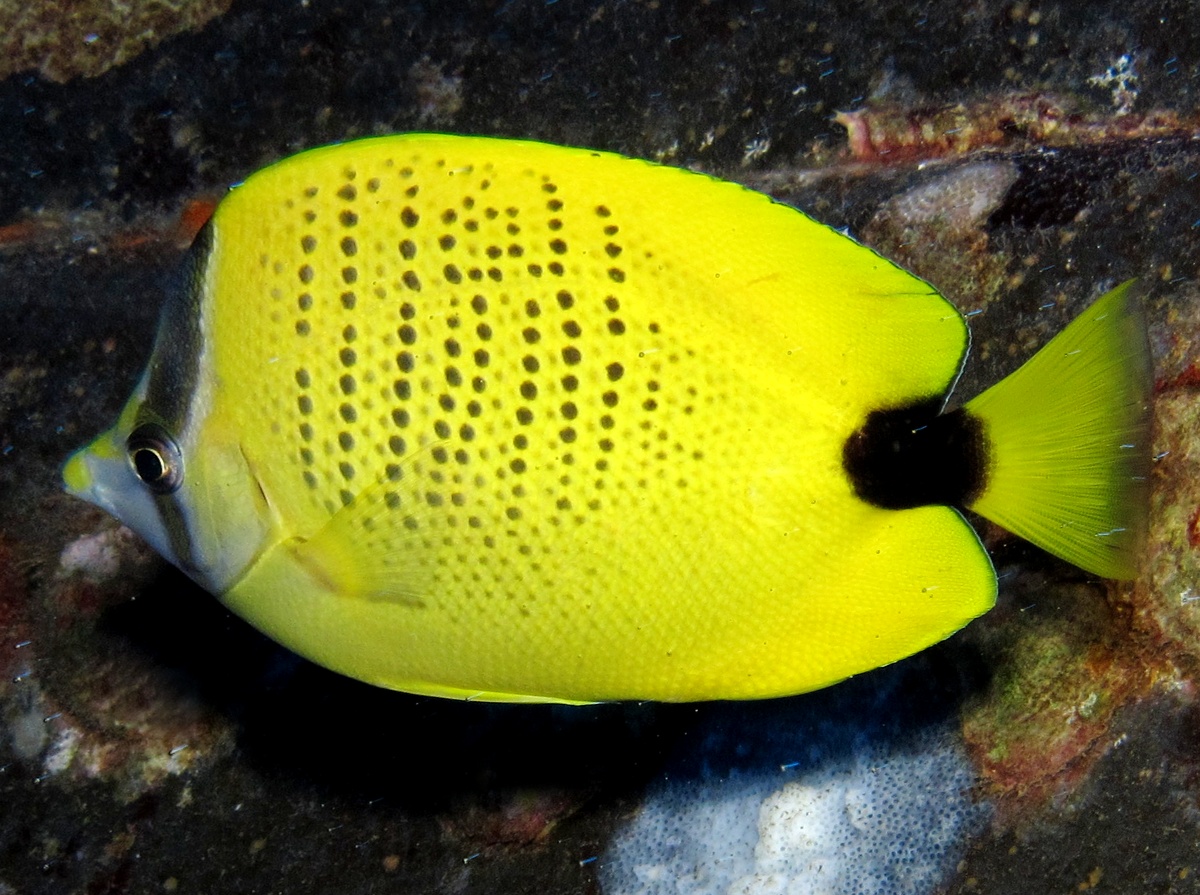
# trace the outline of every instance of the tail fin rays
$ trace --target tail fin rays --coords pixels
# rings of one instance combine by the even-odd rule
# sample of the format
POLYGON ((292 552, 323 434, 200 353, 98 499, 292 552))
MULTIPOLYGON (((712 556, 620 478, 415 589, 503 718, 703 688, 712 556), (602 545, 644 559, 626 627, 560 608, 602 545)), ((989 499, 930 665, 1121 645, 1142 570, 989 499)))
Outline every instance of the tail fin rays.
POLYGON ((1126 579, 1135 577, 1148 523, 1152 371, 1144 314, 1140 301, 1127 281, 1100 298, 1020 369, 968 403, 966 409, 984 422, 989 443, 988 484, 971 509, 1061 558, 1103 577, 1126 579))

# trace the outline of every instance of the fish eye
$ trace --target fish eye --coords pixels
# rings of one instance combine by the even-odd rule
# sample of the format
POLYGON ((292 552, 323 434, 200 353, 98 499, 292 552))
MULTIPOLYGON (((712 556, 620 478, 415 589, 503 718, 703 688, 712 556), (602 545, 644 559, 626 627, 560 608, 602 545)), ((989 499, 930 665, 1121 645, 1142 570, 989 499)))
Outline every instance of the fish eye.
POLYGON ((156 494, 164 495, 172 493, 179 488, 183 480, 183 470, 182 455, 175 440, 159 426, 147 423, 135 430, 127 440, 127 454, 131 465, 138 478, 156 494))

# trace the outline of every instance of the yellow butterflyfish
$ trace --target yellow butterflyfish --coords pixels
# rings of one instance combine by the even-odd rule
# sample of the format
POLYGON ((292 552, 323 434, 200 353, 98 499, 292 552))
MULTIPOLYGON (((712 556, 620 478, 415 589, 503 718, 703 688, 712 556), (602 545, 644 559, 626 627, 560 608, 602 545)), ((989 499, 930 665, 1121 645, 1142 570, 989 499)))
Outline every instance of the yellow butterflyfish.
POLYGON ((1097 576, 1132 578, 1146 530, 1150 368, 1144 316, 1127 283, 1100 298, 1021 369, 959 409, 943 411, 970 344, 965 319, 927 283, 807 215, 735 183, 607 153, 513 140, 417 134, 359 140, 304 152, 259 171, 229 193, 194 243, 177 290, 169 296, 149 367, 114 426, 68 461, 67 490, 108 510, 238 614, 298 654, 357 679, 413 693, 502 701, 701 700, 770 697, 808 691, 908 656, 946 637, 993 606, 998 582, 988 555, 959 509, 969 508, 1097 576))

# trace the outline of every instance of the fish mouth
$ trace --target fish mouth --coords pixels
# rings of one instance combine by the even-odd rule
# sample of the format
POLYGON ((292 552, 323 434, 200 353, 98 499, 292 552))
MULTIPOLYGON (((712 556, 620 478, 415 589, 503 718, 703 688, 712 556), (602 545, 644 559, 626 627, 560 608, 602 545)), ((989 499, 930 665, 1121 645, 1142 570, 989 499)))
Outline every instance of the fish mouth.
POLYGON ((88 445, 72 454, 64 465, 62 475, 64 490, 73 496, 94 504, 112 515, 120 517, 115 508, 114 494, 127 490, 130 472, 124 452, 116 451, 111 433, 105 433, 88 445))
POLYGON ((63 468, 62 472, 63 486, 65 491, 73 496, 93 502, 92 494, 94 477, 87 461, 85 451, 81 450, 70 456, 63 468))

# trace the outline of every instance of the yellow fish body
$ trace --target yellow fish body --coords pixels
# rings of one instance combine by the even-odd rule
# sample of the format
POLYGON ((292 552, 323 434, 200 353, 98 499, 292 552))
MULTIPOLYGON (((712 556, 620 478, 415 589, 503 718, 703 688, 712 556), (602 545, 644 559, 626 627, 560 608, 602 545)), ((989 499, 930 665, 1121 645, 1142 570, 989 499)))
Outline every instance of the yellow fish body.
POLYGON ((993 605, 997 582, 986 551, 954 505, 970 507, 1100 576, 1131 577, 1145 524, 1149 366, 1143 317, 1124 286, 1098 301, 1024 368, 954 414, 939 413, 968 351, 966 322, 931 286, 806 215, 732 183, 606 153, 498 139, 406 134, 310 150, 252 175, 222 202, 190 254, 181 290, 170 296, 149 368, 115 426, 67 463, 67 489, 116 515, 240 615, 289 648, 330 668, 378 685, 423 694, 508 701, 687 700, 769 697, 812 690, 909 655, 944 638, 993 605))

